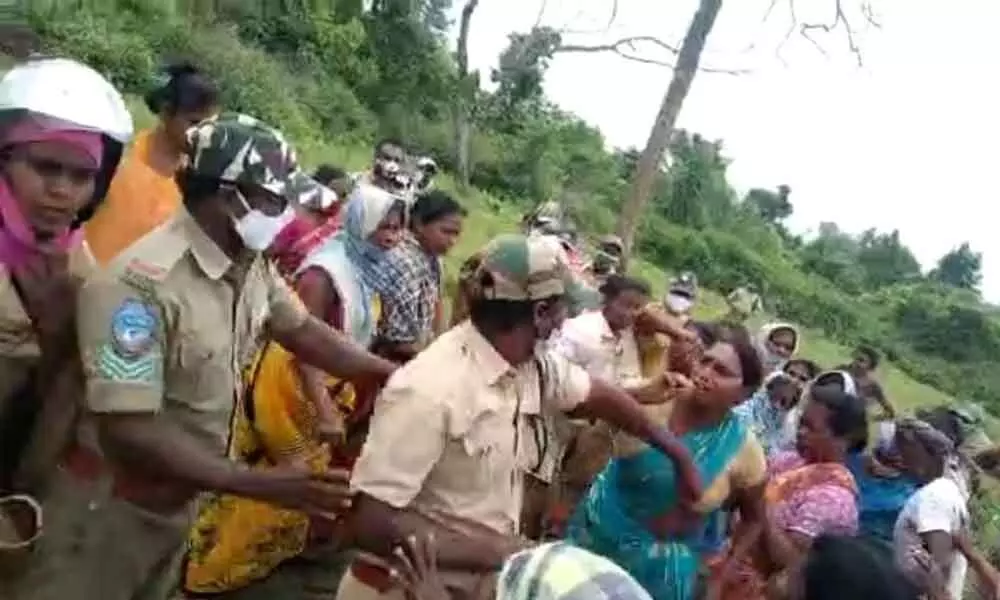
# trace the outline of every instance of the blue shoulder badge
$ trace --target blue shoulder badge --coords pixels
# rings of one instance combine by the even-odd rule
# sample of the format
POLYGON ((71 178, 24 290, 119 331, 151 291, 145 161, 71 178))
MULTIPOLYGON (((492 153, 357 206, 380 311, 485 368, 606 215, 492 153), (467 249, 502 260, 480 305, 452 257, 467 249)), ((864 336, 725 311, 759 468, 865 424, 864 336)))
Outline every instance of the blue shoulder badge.
POLYGON ((136 359, 150 353, 156 345, 159 332, 159 319, 154 309, 147 303, 137 299, 127 299, 121 303, 114 313, 111 320, 111 346, 116 354, 125 359, 136 359))
POLYGON ((111 381, 155 384, 162 376, 162 352, 159 346, 160 320, 155 308, 148 303, 137 299, 125 299, 112 314, 109 339, 100 346, 94 359, 94 367, 98 377, 111 381))

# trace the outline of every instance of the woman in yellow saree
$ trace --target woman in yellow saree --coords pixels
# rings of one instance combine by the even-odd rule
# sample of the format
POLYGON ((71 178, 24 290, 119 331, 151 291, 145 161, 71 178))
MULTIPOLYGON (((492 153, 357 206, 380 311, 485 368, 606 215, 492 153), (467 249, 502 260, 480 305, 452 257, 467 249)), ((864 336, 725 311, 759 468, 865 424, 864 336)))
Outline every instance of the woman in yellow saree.
MULTIPOLYGON (((353 453, 345 448, 345 430, 338 437, 320 426, 333 420, 348 424, 362 420, 371 407, 363 400, 368 397, 356 384, 339 381, 297 363, 291 354, 272 341, 266 345, 251 368, 248 391, 235 419, 232 454, 254 467, 280 463, 301 465, 303 469, 321 470, 332 462, 347 468, 353 463, 353 453), (331 456, 329 442, 337 444, 331 456)), ((305 258, 295 273, 296 290, 311 312, 366 346, 372 343, 379 317, 378 291, 386 284, 379 279, 384 252, 399 240, 404 216, 403 201, 377 188, 359 186, 347 202, 344 228, 324 241, 305 258)), ((223 495, 209 498, 192 532, 185 581, 186 592, 227 598, 244 597, 241 592, 269 578, 283 562, 301 555, 313 541, 329 540, 336 534, 327 520, 312 522, 307 515, 239 497, 223 495)), ((336 590, 336 581, 330 581, 331 592, 336 590)))

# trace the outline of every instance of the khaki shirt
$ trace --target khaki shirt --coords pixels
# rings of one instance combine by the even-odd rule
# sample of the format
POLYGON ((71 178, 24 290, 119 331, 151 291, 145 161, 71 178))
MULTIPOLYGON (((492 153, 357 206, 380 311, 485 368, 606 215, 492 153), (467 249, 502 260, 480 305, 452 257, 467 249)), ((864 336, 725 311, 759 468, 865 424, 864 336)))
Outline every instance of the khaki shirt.
POLYGON ((234 262, 207 236, 186 210, 180 209, 175 217, 140 239, 104 269, 94 274, 81 290, 78 302, 79 336, 86 377, 86 405, 91 413, 161 413, 221 455, 226 452, 232 417, 243 391, 242 374, 261 344, 266 325, 276 331, 293 330, 305 322, 309 313, 269 263, 258 254, 242 263, 234 262))
MULTIPOLYGON (((4 401, 26 384, 31 369, 36 366, 40 357, 40 350, 32 323, 15 288, 9 273, 4 266, 0 264, 0 414, 4 413, 4 401)), ((68 268, 71 274, 81 282, 95 269, 95 262, 85 242, 70 252, 68 268)))
POLYGON ((468 320, 444 334, 392 376, 376 403, 368 438, 353 473, 352 487, 396 508, 408 507, 445 513, 478 522, 506 535, 518 532, 525 473, 542 468, 546 454, 545 411, 569 411, 582 403, 590 392, 590 378, 584 371, 552 352, 539 356, 541 368, 533 361, 516 368, 504 360, 468 320))

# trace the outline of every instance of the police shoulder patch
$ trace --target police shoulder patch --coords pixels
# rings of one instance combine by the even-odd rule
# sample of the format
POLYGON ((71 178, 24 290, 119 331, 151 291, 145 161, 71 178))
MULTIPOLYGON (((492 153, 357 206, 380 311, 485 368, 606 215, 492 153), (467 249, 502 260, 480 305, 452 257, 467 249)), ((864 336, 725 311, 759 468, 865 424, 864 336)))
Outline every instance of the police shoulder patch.
POLYGON ((162 352, 160 348, 160 319, 156 308, 146 301, 135 298, 129 298, 122 301, 112 314, 108 338, 98 347, 93 359, 93 369, 98 378, 114 381, 153 383, 162 377, 162 352))
POLYGON ((112 316, 110 336, 111 348, 117 355, 126 360, 135 359, 150 353, 159 343, 160 319, 156 309, 146 301, 134 298, 130 298, 123 301, 115 310, 112 316))
POLYGON ((122 356, 112 343, 106 343, 99 348, 94 361, 94 372, 97 378, 112 381, 121 382, 154 384, 162 380, 162 353, 157 350, 151 351, 144 355, 131 358, 126 358, 122 356))

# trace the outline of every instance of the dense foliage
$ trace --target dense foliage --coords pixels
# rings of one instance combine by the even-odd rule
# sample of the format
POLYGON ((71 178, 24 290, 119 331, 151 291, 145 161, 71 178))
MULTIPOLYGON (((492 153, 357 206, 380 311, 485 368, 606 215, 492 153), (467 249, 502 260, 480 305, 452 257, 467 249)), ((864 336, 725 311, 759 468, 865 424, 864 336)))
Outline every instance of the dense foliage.
MULTIPOLYGON (((49 50, 76 56, 107 72, 125 91, 140 92, 147 88, 159 65, 172 58, 193 58, 220 79, 227 104, 279 124, 302 146, 320 138, 346 144, 368 143, 378 135, 398 135, 453 168, 456 98, 471 98, 470 182, 503 202, 525 207, 548 198, 562 200, 584 232, 609 231, 638 155, 634 148, 608 153, 600 132, 545 100, 542 87, 547 63, 559 47, 559 34, 547 28, 513 35, 491 78, 498 86, 492 94, 479 89, 480 74, 459 75, 448 37, 451 0, 206 1, 110 1, 82 12, 75 3, 35 1, 28 19, 49 50)), ((741 199, 727 182, 723 143, 680 130, 674 137, 639 236, 638 249, 646 259, 668 269, 693 269, 707 286, 723 290, 749 282, 763 289, 771 313, 823 330, 846 345, 864 341, 879 347, 911 376, 960 397, 1000 408, 1000 373, 988 367, 1000 361, 1000 329, 978 298, 981 258, 965 244, 942 258, 936 268, 926 275, 897 232, 868 231, 854 237, 825 222, 812 240, 793 236, 782 224, 794 211, 794 192, 785 186, 752 190, 741 199)))

